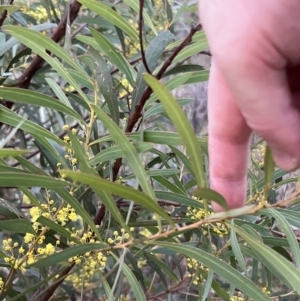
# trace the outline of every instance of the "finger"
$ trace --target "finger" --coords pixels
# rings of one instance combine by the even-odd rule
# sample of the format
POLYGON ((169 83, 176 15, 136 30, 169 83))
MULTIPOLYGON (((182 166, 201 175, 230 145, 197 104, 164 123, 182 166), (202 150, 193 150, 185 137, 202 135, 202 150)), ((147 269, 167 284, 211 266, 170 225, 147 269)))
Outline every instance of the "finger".
MULTIPOLYGON (((249 140, 251 132, 233 98, 220 72, 213 61, 210 73, 208 100, 208 111, 209 125, 208 129, 209 135, 209 171, 211 188, 222 194, 225 198, 230 209, 243 206, 245 199, 245 195, 247 188, 247 172, 249 153, 249 140)), ((214 211, 221 211, 222 209, 219 205, 213 204, 214 211)))
POLYGON ((299 111, 295 107, 284 65, 273 66, 258 55, 254 56, 249 53, 242 58, 243 54, 235 58, 235 66, 231 66, 230 72, 226 72, 229 62, 220 62, 221 67, 227 84, 235 99, 249 127, 255 131, 266 140, 272 150, 276 164, 283 169, 289 171, 294 170, 300 166, 300 136, 299 132, 300 126, 300 116, 299 111))

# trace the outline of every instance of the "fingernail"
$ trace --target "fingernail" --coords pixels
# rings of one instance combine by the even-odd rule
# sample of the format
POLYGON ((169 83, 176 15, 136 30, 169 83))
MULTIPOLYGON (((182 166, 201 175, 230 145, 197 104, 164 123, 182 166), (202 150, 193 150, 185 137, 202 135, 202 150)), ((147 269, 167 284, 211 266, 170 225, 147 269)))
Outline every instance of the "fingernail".
POLYGON ((286 171, 292 171, 298 168, 299 167, 299 163, 297 159, 296 158, 289 155, 289 154, 274 150, 273 149, 273 154, 274 160, 277 166, 286 171))

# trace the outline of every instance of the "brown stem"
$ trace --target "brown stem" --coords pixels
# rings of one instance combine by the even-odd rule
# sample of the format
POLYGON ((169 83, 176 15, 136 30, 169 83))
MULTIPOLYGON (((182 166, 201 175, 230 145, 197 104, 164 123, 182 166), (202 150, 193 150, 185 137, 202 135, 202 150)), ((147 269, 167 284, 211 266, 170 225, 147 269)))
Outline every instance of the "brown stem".
POLYGON ((144 50, 143 41, 143 23, 144 25, 143 18, 143 14, 144 0, 140 0, 139 15, 139 38, 141 53, 142 61, 145 68, 147 72, 147 73, 152 74, 147 63, 147 62, 144 50))
MULTIPOLYGON (((76 18, 78 14, 81 7, 81 3, 80 3, 75 0, 73 0, 71 4, 69 6, 69 10, 65 13, 57 27, 51 36, 51 39, 56 43, 60 41, 65 35, 68 21, 72 24, 76 18)), ((30 65, 25 71, 19 79, 17 85, 20 89, 21 88, 27 89, 28 88, 33 77, 36 73, 43 65, 44 61, 40 56, 36 56, 33 60, 30 65)))
MULTIPOLYGON (((69 6, 69 10, 67 10, 57 27, 51 36, 52 40, 57 43, 65 36, 68 21, 71 25, 77 17, 82 4, 74 0, 69 6)), ((39 69, 43 67, 44 61, 40 56, 36 56, 32 61, 28 68, 25 71, 18 80, 16 87, 25 89, 29 89, 28 88, 34 76, 39 69)), ((7 101, 3 103, 8 109, 11 109, 14 103, 7 101)))
POLYGON ((53 295, 55 291, 62 283, 72 269, 74 265, 74 263, 72 264, 60 273, 60 274, 57 281, 46 290, 46 294, 39 300, 41 301, 46 301, 50 300, 53 295))
MULTIPOLYGON (((0 16, 0 28, 1 28, 7 16, 8 12, 7 10, 4 10, 0 16)), ((12 5, 14 1, 15 0, 9 0, 8 3, 8 5, 12 5)))
MULTIPOLYGON (((141 97, 135 108, 131 113, 128 120, 127 126, 125 130, 126 133, 132 132, 135 125, 142 116, 141 112, 146 102, 152 94, 152 89, 148 86, 141 97)), ((189 35, 185 38, 182 42, 172 53, 167 59, 155 77, 157 80, 161 79, 163 75, 172 62, 178 54, 184 47, 190 43, 194 34, 202 28, 200 24, 195 27, 191 28, 189 35)), ((113 180, 116 180, 120 168, 122 164, 122 158, 118 158, 115 162, 113 170, 113 180)))
POLYGON ((103 204, 102 204, 97 215, 94 219, 94 223, 97 225, 100 225, 105 215, 106 209, 105 205, 103 204))

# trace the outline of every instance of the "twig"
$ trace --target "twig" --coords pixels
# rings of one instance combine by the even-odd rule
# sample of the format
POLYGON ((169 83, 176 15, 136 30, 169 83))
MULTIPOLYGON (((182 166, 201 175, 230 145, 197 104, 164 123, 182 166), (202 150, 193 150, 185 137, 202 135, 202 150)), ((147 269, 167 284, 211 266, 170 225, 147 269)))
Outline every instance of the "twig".
MULTIPOLYGON (((144 92, 134 110, 130 115, 128 121, 125 131, 127 133, 132 131, 134 127, 137 122, 142 116, 141 112, 146 102, 152 94, 152 89, 148 86, 144 92)), ((193 28, 192 28, 189 34, 177 48, 173 52, 167 59, 155 77, 158 80, 160 80, 167 69, 178 54, 184 47, 190 43, 194 34, 202 28, 200 24, 193 28)), ((113 180, 116 180, 120 168, 122 164, 122 158, 118 158, 115 162, 113 170, 113 180)))
MULTIPOLYGON (((1 15, 0 18, 0 28, 1 28, 7 16, 8 12, 7 10, 4 10, 1 15)), ((15 0, 9 0, 8 3, 8 5, 12 5, 14 1, 15 0)))
MULTIPOLYGON (((69 10, 65 13, 57 27, 51 36, 52 40, 57 43, 65 36, 66 28, 68 20, 71 25, 77 17, 78 14, 81 7, 81 3, 77 2, 77 0, 73 0, 69 6, 69 10)), ((32 61, 28 68, 25 71, 18 80, 16 87, 26 89, 28 88, 30 84, 32 79, 36 73, 44 64, 44 60, 40 56, 36 56, 32 61)), ((14 102, 6 101, 2 103, 9 109, 11 109, 14 102)))
POLYGON ((87 26, 87 23, 84 23, 82 24, 72 33, 71 38, 74 38, 79 32, 80 34, 80 32, 83 28, 87 26))
POLYGON ((72 269, 75 264, 74 263, 72 264, 60 273, 59 278, 58 276, 58 281, 56 282, 47 289, 46 294, 39 300, 42 301, 46 301, 50 300, 55 291, 62 283, 72 269))
POLYGON ((152 72, 151 72, 147 63, 145 54, 144 50, 143 41, 143 23, 144 25, 143 18, 143 14, 144 0, 140 0, 139 13, 139 39, 141 52, 142 60, 144 66, 147 72, 148 73, 152 75, 152 72))
POLYGON ((170 293, 174 293, 178 291, 181 287, 187 280, 191 280, 192 279, 188 277, 184 277, 180 282, 169 288, 155 295, 147 297, 147 300, 151 300, 154 299, 159 300, 160 297, 170 293))
MULTIPOLYGON (((69 21, 71 25, 77 17, 78 14, 81 7, 81 3, 77 2, 77 0, 73 0, 71 4, 69 6, 69 10, 65 13, 57 27, 51 37, 52 40, 57 43, 58 42, 65 36, 66 28, 68 20, 69 17, 69 21)), ((29 86, 32 79, 35 74, 43 65, 44 61, 40 56, 36 56, 33 60, 29 66, 18 80, 18 82, 17 87, 27 89, 29 86)))
MULTIPOLYGON (((271 229, 269 229, 272 233, 281 237, 286 238, 286 235, 284 233, 271 229)), ((296 236, 296 240, 300 243, 300 238, 295 235, 296 236)))
POLYGON ((100 225, 105 215, 106 209, 105 205, 103 204, 102 204, 97 215, 94 219, 95 226, 96 225, 100 225))

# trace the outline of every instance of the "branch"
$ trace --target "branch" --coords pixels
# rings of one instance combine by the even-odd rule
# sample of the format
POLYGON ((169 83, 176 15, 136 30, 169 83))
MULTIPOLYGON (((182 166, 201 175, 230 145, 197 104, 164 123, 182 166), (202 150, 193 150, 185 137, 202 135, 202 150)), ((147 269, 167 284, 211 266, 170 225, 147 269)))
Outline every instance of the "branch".
MULTIPOLYGON (((60 22, 58 26, 55 30, 53 34, 51 35, 51 39, 56 43, 60 41, 65 35, 67 25, 69 17, 69 21, 71 25, 72 24, 76 18, 79 12, 81 5, 81 3, 80 3, 75 0, 73 0, 71 4, 69 6, 69 10, 65 13, 60 22)), ((17 87, 27 89, 29 86, 32 79, 35 74, 43 65, 44 61, 40 56, 36 56, 33 60, 30 65, 25 71, 18 81, 17 87)))
POLYGON ((147 72, 148 73, 152 75, 152 72, 151 72, 147 63, 145 54, 144 50, 143 41, 143 23, 144 25, 143 18, 143 14, 144 0, 140 0, 139 15, 139 39, 141 52, 142 60, 144 66, 147 72))
POLYGON ((62 283, 68 275, 72 268, 73 268, 74 264, 75 263, 73 263, 60 273, 58 280, 46 290, 46 294, 39 300, 42 301, 46 301, 50 300, 55 291, 62 283))
MULTIPOLYGON (((157 294, 152 296, 146 296, 147 300, 151 300, 152 299, 156 300, 160 300, 159 298, 167 294, 173 294, 179 290, 184 283, 188 281, 190 282, 192 278, 186 277, 184 278, 176 284, 157 294)), ((162 300, 164 300, 163 298, 162 300)), ((186 285, 187 287, 187 284, 186 285)))
MULTIPOLYGON (((0 18, 0 28, 1 28, 7 16, 8 12, 7 10, 4 10, 1 15, 0 18)), ((15 0, 9 0, 8 3, 8 5, 12 5, 14 1, 15 0)))
MULTIPOLYGON (((181 50, 191 42, 193 36, 197 31, 201 30, 202 26, 200 24, 195 27, 191 28, 191 30, 189 34, 167 59, 155 77, 158 80, 160 80, 167 69, 172 63, 172 62, 181 50)), ((125 132, 127 133, 132 131, 135 125, 142 116, 141 113, 146 102, 152 94, 152 89, 148 86, 144 92, 141 98, 135 108, 133 112, 130 114, 125 132)), ((113 170, 113 180, 116 180, 119 170, 122 164, 122 158, 118 158, 115 163, 113 170)))
MULTIPOLYGON (((51 36, 52 40, 57 43, 65 36, 66 29, 68 21, 71 25, 77 17, 82 4, 76 1, 78 0, 73 0, 68 9, 65 13, 57 27, 51 36)), ((42 68, 44 61, 40 56, 36 56, 32 61, 29 66, 18 80, 16 87, 26 89, 28 89, 32 79, 38 70, 42 68)), ((4 101, 3 104, 9 109, 11 109, 14 103, 9 101, 4 101)), ((0 127, 2 125, 0 122, 0 127)), ((46 52, 49 53, 51 52, 46 52)))

